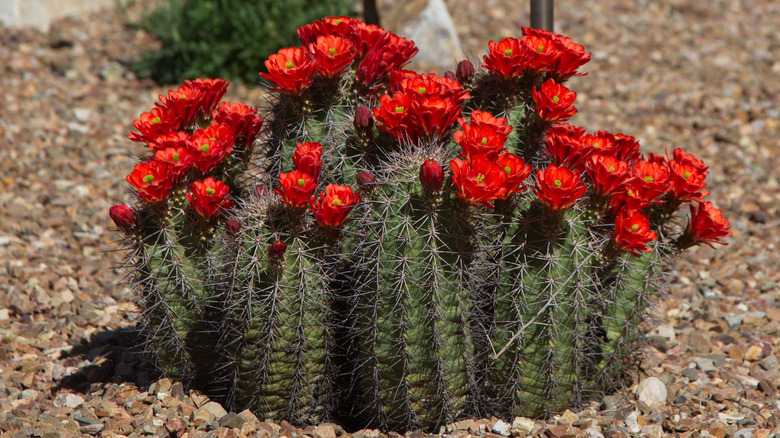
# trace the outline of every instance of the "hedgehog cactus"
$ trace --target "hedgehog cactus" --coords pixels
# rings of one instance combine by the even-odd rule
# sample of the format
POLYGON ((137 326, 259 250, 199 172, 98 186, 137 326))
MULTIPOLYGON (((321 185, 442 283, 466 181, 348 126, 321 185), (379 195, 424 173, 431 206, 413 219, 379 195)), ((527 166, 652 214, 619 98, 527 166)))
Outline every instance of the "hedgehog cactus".
POLYGON ((138 195, 134 207, 116 206, 109 212, 128 243, 127 267, 151 347, 165 374, 201 388, 233 409, 250 408, 260 416, 304 425, 331 419, 356 427, 430 429, 469 416, 545 416, 621 385, 644 319, 671 258, 691 245, 717 243, 729 234, 728 223, 704 196, 706 165, 681 149, 643 158, 634 137, 602 131, 594 133, 563 123, 576 113, 575 93, 563 85, 590 57, 581 46, 558 34, 523 28, 523 37, 491 42, 480 69, 465 60, 444 77, 401 70, 417 51, 412 42, 357 19, 326 18, 298 30, 304 46, 282 49, 265 63, 273 98, 260 110, 241 103, 220 102, 228 82, 221 80, 190 80, 138 119, 130 139, 148 144, 154 155, 137 165, 127 179, 138 195), (683 228, 678 209, 691 204, 689 224, 683 228))

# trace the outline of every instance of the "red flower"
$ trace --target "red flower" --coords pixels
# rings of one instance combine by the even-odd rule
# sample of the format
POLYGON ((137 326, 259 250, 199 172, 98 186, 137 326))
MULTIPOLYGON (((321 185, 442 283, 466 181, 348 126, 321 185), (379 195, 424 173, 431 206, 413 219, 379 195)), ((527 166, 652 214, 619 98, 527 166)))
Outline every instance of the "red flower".
POLYGON ((302 26, 296 32, 304 45, 308 45, 316 42, 319 36, 328 36, 333 35, 343 37, 349 37, 353 31, 354 22, 361 21, 348 17, 343 16, 339 17, 326 17, 313 23, 302 26))
POLYGON ((639 150, 639 142, 633 137, 619 133, 613 134, 606 131, 597 131, 594 135, 595 137, 604 138, 609 138, 612 145, 610 149, 617 159, 624 161, 630 164, 632 164, 641 159, 641 154, 639 150))
POLYGON ((193 88, 199 89, 203 92, 201 100, 201 105, 200 110, 201 114, 210 114, 217 106, 224 95, 229 84, 229 81, 220 78, 214 79, 203 79, 199 78, 192 81, 186 79, 184 83, 193 88))
MULTIPOLYGON (((614 155, 616 147, 615 144, 614 137, 608 134, 601 137, 598 133, 594 135, 586 134, 581 139, 583 147, 587 150, 586 155, 596 154, 605 155, 614 155)), ((603 133, 606 131, 600 131, 603 133)))
POLYGON ((561 166, 565 165, 572 168, 579 168, 585 161, 592 150, 584 146, 582 141, 584 129, 581 131, 568 125, 557 125, 548 130, 546 141, 546 149, 554 165, 561 166))
POLYGON ((191 184, 187 193, 187 197, 190 204, 201 217, 208 219, 221 211, 232 207, 232 203, 229 197, 229 187, 221 181, 209 177, 202 181, 196 181, 191 184))
POLYGON ((601 198, 611 196, 623 190, 630 174, 630 168, 627 162, 620 160, 613 156, 605 155, 591 155, 587 161, 585 167, 597 197, 601 198))
POLYGON ((667 192, 670 188, 671 181, 669 169, 667 164, 661 157, 661 162, 656 161, 654 162, 641 160, 634 164, 633 169, 633 174, 636 180, 631 184, 641 191, 644 197, 651 202, 667 192))
POLYGON ((561 84, 557 84, 554 80, 550 79, 544 82, 539 90, 534 88, 532 91, 533 99, 536 104, 536 109, 537 113, 542 120, 548 122, 561 122, 566 120, 578 112, 574 104, 577 95, 576 92, 570 90, 561 84))
POLYGON ((261 117, 257 115, 257 108, 249 106, 242 102, 233 103, 226 101, 221 103, 213 113, 214 121, 218 123, 227 125, 231 127, 238 142, 241 141, 241 144, 250 145, 253 143, 261 128, 263 122, 261 117))
POLYGON ((657 233, 650 230, 650 223, 647 217, 638 210, 623 210, 617 216, 615 220, 615 230, 613 237, 616 247, 633 255, 638 257, 640 254, 636 251, 645 252, 649 252, 652 250, 645 245, 657 237, 657 233))
POLYGON ((391 35, 388 31, 374 24, 369 25, 362 21, 354 19, 352 29, 352 36, 355 43, 358 58, 362 59, 370 52, 380 50, 390 41, 391 35))
POLYGON ((159 136, 176 131, 181 127, 182 123, 181 119, 173 111, 166 108, 155 107, 148 112, 142 113, 139 118, 132 123, 139 133, 132 132, 127 136, 131 141, 148 143, 151 147, 156 141, 159 136))
POLYGON ((587 187, 582 181, 578 174, 565 167, 558 167, 554 165, 550 165, 545 170, 539 169, 537 172, 537 180, 536 185, 533 189, 538 198, 554 211, 566 209, 572 207, 574 202, 586 191, 587 187))
POLYGON ((705 165, 703 161, 698 159, 691 154, 686 153, 683 148, 676 148, 673 152, 673 161, 677 162, 677 163, 691 166, 697 169, 701 174, 706 176, 708 173, 708 166, 705 165))
POLYGON ((264 63, 269 73, 258 73, 261 77, 276 84, 279 88, 270 88, 270 89, 284 92, 294 95, 299 93, 310 85, 316 68, 316 64, 311 58, 305 47, 291 47, 281 49, 275 54, 271 55, 264 63))
POLYGON ((444 178, 444 174, 442 166, 436 161, 432 159, 428 159, 421 165, 419 175, 421 184, 426 193, 436 193, 441 189, 444 178))
POLYGON ((193 164, 193 157, 185 147, 171 147, 156 152, 155 159, 168 165, 170 174, 174 180, 178 180, 192 168, 193 164))
POLYGON ((629 177, 629 180, 626 184, 625 189, 612 196, 609 202, 609 208, 610 214, 614 216, 624 210, 633 210, 642 211, 647 207, 648 207, 653 199, 649 199, 645 194, 644 189, 636 185, 636 180, 629 177))
POLYGON ((497 164, 489 160, 484 156, 478 155, 467 161, 457 158, 450 162, 453 183, 458 190, 457 195, 471 205, 481 204, 489 208, 493 207, 489 202, 495 200, 506 192, 505 184, 508 174, 497 164))
POLYGON ((298 142, 296 148, 292 156, 292 159, 295 169, 307 173, 312 176, 315 180, 319 179, 321 168, 323 164, 321 157, 322 155, 323 147, 321 143, 315 142, 308 142, 304 143, 298 142))
POLYGON ((312 199, 317 188, 317 181, 314 177, 307 173, 297 169, 287 173, 281 172, 279 178, 280 186, 275 189, 276 193, 283 198, 281 201, 293 207, 305 207, 312 199))
POLYGON ((390 70, 400 68, 407 64, 418 51, 418 49, 413 42, 405 38, 399 36, 389 31, 390 37, 386 45, 382 48, 383 60, 387 62, 390 67, 390 70))
POLYGON ((130 174, 126 178, 127 182, 136 188, 139 197, 147 202, 155 202, 162 201, 166 199, 173 186, 173 179, 166 164, 153 159, 148 162, 138 163, 130 174))
MULTIPOLYGON (((460 155, 466 159, 470 159, 481 154, 491 160, 496 160, 500 152, 504 150, 504 144, 506 140, 506 136, 496 132, 493 128, 488 125, 484 127, 473 127, 468 123, 461 123, 462 130, 455 131, 453 138, 461 147, 460 155)), ((463 121, 466 119, 459 119, 463 121)))
POLYGON ((356 75, 356 82, 365 89, 373 93, 380 88, 380 82, 388 73, 392 69, 387 61, 383 59, 383 54, 379 49, 368 53, 357 66, 356 75))
POLYGON ((206 90, 190 82, 177 88, 177 90, 169 90, 167 95, 159 95, 160 102, 155 105, 166 108, 176 114, 178 118, 182 121, 182 125, 186 127, 192 125, 202 113, 203 101, 206 90))
POLYGON ((722 212, 713 206, 711 202, 699 203, 698 208, 693 205, 690 206, 691 216, 690 221, 684 233, 680 238, 679 245, 683 249, 702 243, 712 247, 714 243, 725 245, 720 239, 731 235, 729 221, 722 217, 722 212))
POLYGON ((373 108, 373 113, 379 129, 392 134, 398 140, 408 139, 412 133, 410 123, 411 119, 409 115, 411 110, 412 102, 411 96, 406 93, 395 93, 392 97, 388 95, 382 95, 380 98, 380 105, 373 108))
POLYGON ((186 148, 190 137, 188 133, 184 131, 175 131, 160 135, 153 143, 149 143, 148 146, 155 152, 171 148, 186 148))
POLYGON ((532 53, 529 53, 528 46, 519 39, 515 38, 506 38, 496 43, 489 41, 489 54, 483 57, 483 66, 487 69, 495 73, 500 77, 504 79, 510 79, 519 76, 530 65, 532 53))
POLYGON ((133 209, 125 205, 114 205, 109 210, 109 215, 118 228, 124 231, 128 231, 134 229, 137 223, 137 215, 133 209))
POLYGON ((325 77, 330 77, 337 76, 354 60, 356 53, 351 41, 348 38, 332 35, 326 36, 318 36, 315 43, 309 45, 309 49, 317 62, 316 69, 319 74, 325 77))
POLYGON ((341 227, 347 219, 348 215, 361 199, 359 195, 353 192, 352 188, 348 186, 343 186, 331 184, 326 187, 325 193, 320 193, 320 198, 311 202, 311 208, 317 222, 322 226, 336 228, 341 227))
POLYGON ((390 84, 393 91, 413 92, 412 95, 419 94, 424 97, 436 96, 449 100, 456 104, 463 103, 471 97, 468 91, 463 89, 459 82, 444 77, 440 77, 433 73, 421 75, 414 72, 410 72, 403 70, 394 70, 390 75, 390 84))
POLYGON ((696 167, 686 164, 681 164, 676 161, 670 161, 671 175, 671 186, 674 197, 679 200, 688 200, 702 202, 704 197, 708 195, 710 191, 702 191, 706 185, 705 181, 706 175, 702 173, 696 167))
POLYGON ((232 129, 228 125, 215 122, 205 129, 199 129, 194 132, 188 143, 188 149, 193 156, 195 167, 204 173, 208 173, 232 153, 235 142, 235 137, 232 129))
MULTIPOLYGON (((508 122, 506 118, 500 117, 494 117, 489 111, 472 110, 470 117, 470 125, 475 128, 487 128, 491 129, 496 133, 506 138, 511 132, 513 128, 512 126, 507 124, 508 122)), ((462 126, 465 121, 465 117, 457 120, 462 126)))
POLYGON ((522 158, 518 157, 511 153, 503 153, 498 157, 497 164, 507 173, 507 178, 503 186, 505 192, 499 196, 502 199, 506 199, 513 194, 524 191, 526 187, 521 185, 524 180, 531 174, 532 168, 530 164, 526 164, 522 158))
POLYGON ((409 135, 414 140, 422 138, 430 139, 433 138, 439 138, 448 133, 450 129, 462 111, 461 106, 456 104, 451 99, 446 99, 436 96, 413 98, 410 112, 411 122, 415 128, 409 135))
POLYGON ((524 35, 522 42, 528 46, 528 50, 531 59, 529 68, 537 72, 546 72, 554 69, 556 61, 563 54, 559 51, 559 47, 556 43, 552 33, 541 33, 535 34, 524 35))
POLYGON ((524 37, 533 36, 553 40, 556 46, 559 55, 553 64, 550 74, 560 83, 575 75, 580 76, 586 74, 577 72, 579 67, 590 61, 591 54, 584 51, 584 47, 573 42, 570 38, 544 30, 525 27, 522 27, 522 33, 524 37))

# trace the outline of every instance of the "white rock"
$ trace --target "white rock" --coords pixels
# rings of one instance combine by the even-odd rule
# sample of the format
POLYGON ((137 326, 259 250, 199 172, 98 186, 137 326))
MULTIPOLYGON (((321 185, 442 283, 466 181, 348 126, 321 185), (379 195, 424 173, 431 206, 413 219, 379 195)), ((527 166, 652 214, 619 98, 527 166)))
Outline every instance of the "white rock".
POLYGON ((516 429, 527 434, 531 433, 535 426, 535 421, 529 418, 523 417, 516 417, 513 421, 512 425, 512 429, 516 429))
POLYGON ((649 405, 659 404, 665 404, 667 397, 667 390, 665 385, 661 380, 656 377, 650 377, 640 382, 636 393, 638 401, 643 402, 649 405))
POLYGON ((509 436, 510 434, 509 425, 505 422, 501 420, 499 420, 493 425, 492 430, 492 432, 503 436, 509 436))
POLYGON ((629 431, 635 434, 640 432, 641 428, 638 424, 638 419, 639 411, 632 411, 624 420, 624 422, 629 431))
POLYGON ((64 402, 64 406, 65 406, 69 408, 75 408, 79 406, 85 402, 85 401, 81 396, 74 394, 66 394, 64 402))
POLYGON ((420 51, 416 54, 412 62, 429 65, 434 65, 444 70, 453 70, 459 61, 465 58, 455 26, 444 0, 428 0, 427 5, 417 16, 409 20, 399 34, 414 42, 420 51))

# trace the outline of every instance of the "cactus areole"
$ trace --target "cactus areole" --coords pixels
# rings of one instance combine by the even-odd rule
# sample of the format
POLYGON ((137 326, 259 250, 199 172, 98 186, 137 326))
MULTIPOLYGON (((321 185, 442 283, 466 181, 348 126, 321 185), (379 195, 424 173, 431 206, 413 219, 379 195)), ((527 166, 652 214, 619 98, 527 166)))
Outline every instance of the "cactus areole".
POLYGON ((221 79, 198 79, 168 93, 147 113, 141 114, 129 139, 150 145, 149 155, 125 179, 136 191, 128 206, 114 206, 110 213, 126 241, 128 280, 135 294, 148 344, 164 374, 203 391, 235 412, 249 408, 259 417, 303 425, 332 420, 354 428, 437 430, 438 426, 472 416, 547 416, 627 383, 627 366, 643 333, 639 328, 673 258, 691 245, 720 243, 730 235, 728 222, 706 197, 707 165, 682 149, 643 158, 636 138, 606 131, 592 132, 563 122, 576 113, 575 94, 566 84, 591 57, 582 46, 549 31, 524 28, 522 37, 491 42, 482 62, 461 62, 456 75, 420 74, 403 69, 417 51, 413 42, 360 20, 339 17, 320 20, 298 30, 303 44, 272 55, 262 76, 273 93, 271 102, 260 109, 241 103, 220 102, 229 83, 221 79))

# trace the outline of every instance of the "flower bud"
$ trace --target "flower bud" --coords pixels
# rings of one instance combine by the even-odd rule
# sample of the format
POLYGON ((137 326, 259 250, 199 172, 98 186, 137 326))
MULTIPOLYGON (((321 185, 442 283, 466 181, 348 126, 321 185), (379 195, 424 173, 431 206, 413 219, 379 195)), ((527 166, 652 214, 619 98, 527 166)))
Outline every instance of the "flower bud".
POLYGON ((421 166, 419 175, 422 186, 427 193, 434 193, 439 191, 442 186, 444 178, 443 168, 438 162, 432 159, 427 159, 421 166))
POLYGON ((372 173, 365 171, 359 171, 356 176, 356 181, 359 188, 363 191, 370 191, 373 187, 376 182, 376 177, 372 173))
POLYGON ((450 71, 446 71, 448 72, 445 72, 444 77, 448 79, 453 81, 457 81, 458 80, 456 75, 455 72, 450 71))
POLYGON ((468 60, 464 60, 459 63, 457 67, 456 76, 459 81, 463 83, 469 82, 475 74, 474 65, 468 60))
POLYGON ((230 219, 225 222, 225 228, 228 233, 228 234, 233 235, 237 234, 240 231, 241 227, 240 223, 236 220, 230 219))
POLYGON ((115 205, 109 208, 109 215, 118 228, 124 231, 128 231, 135 228, 137 221, 137 216, 133 209, 125 205, 115 205))
POLYGON ((287 248, 287 246, 282 240, 278 240, 270 245, 268 250, 268 254, 269 258, 274 259, 279 259, 283 258, 287 248))
POLYGON ((370 135, 374 124, 373 117, 369 109, 361 106, 357 109, 353 123, 355 129, 357 134, 362 136, 366 136, 370 135))

